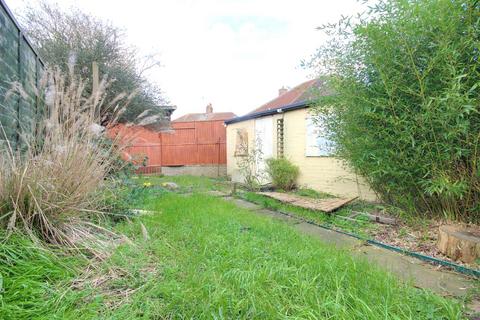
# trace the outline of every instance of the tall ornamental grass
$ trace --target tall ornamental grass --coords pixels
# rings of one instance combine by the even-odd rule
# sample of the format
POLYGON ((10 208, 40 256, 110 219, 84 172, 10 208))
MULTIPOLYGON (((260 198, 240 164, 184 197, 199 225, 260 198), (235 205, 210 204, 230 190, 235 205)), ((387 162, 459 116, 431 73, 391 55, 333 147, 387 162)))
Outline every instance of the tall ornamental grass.
MULTIPOLYGON (((90 220, 103 214, 103 190, 108 183, 107 176, 115 162, 119 148, 115 143, 104 143, 99 124, 102 116, 99 112, 102 105, 106 104, 120 112, 115 100, 107 102, 103 100, 108 83, 104 81, 92 95, 84 97, 85 83, 71 72, 66 77, 57 70, 48 70, 42 78, 38 96, 46 101, 43 114, 35 123, 33 132, 20 132, 21 143, 24 147, 19 150, 12 149, 8 141, 4 141, 0 155, 0 226, 8 232, 20 231, 36 239, 41 239, 50 243, 71 246, 75 246, 88 235, 87 229, 91 228, 90 220)), ((25 94, 19 85, 8 94, 25 94)))
POLYGON ((311 64, 322 74, 326 75, 336 94, 321 101, 317 109, 325 122, 336 147, 337 155, 345 160, 352 168, 365 177, 381 199, 415 213, 468 221, 480 221, 480 1, 428 0, 421 1, 393 0, 376 2, 363 15, 343 19, 335 24, 322 27, 333 39, 318 51, 311 64))

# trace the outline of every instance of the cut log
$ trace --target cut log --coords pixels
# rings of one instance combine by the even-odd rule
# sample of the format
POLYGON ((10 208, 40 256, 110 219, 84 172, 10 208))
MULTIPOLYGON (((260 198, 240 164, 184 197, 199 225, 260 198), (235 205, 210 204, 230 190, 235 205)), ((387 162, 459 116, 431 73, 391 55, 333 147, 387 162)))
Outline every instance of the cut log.
POLYGON ((459 260, 466 263, 473 263, 478 258, 480 258, 480 231, 471 227, 466 227, 450 225, 439 226, 439 232, 437 244, 438 250, 455 261, 459 260))

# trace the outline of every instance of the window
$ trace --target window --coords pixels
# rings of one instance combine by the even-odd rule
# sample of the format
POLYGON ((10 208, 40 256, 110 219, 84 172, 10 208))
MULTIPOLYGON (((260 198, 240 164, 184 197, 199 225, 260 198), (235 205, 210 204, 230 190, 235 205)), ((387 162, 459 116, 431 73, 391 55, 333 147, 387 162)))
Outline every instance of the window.
POLYGON ((247 130, 242 128, 243 129, 237 129, 236 134, 236 138, 235 151, 234 156, 247 156, 248 154, 248 134, 247 130))
POLYGON ((308 115, 306 119, 306 147, 305 154, 307 157, 326 156, 330 156, 332 153, 333 143, 327 138, 326 129, 323 125, 321 117, 310 115, 308 115))

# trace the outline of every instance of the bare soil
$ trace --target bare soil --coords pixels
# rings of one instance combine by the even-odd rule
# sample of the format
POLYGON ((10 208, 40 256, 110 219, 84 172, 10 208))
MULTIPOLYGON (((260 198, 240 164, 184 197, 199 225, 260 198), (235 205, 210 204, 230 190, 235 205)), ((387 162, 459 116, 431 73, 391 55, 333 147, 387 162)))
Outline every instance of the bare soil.
POLYGON ((415 252, 420 253, 440 259, 452 262, 471 268, 476 269, 480 268, 478 261, 469 264, 459 261, 455 261, 440 252, 437 247, 438 235, 438 228, 445 223, 444 221, 429 220, 427 224, 423 224, 420 226, 415 226, 401 221, 401 219, 397 219, 398 223, 395 225, 386 225, 378 224, 377 228, 369 232, 373 239, 391 245, 395 246, 415 252))

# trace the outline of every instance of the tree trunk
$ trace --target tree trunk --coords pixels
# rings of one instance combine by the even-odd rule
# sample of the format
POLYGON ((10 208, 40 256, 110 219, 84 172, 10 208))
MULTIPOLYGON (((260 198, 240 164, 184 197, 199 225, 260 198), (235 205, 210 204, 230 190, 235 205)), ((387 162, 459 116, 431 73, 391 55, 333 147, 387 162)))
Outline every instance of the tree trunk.
POLYGON ((447 225, 439 226, 439 234, 437 244, 439 251, 454 260, 459 260, 466 263, 472 263, 478 258, 480 258, 480 231, 472 228, 467 228, 459 226, 447 225))

